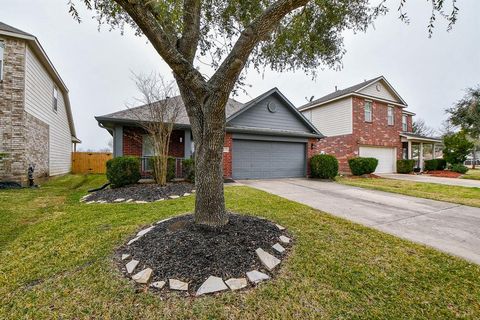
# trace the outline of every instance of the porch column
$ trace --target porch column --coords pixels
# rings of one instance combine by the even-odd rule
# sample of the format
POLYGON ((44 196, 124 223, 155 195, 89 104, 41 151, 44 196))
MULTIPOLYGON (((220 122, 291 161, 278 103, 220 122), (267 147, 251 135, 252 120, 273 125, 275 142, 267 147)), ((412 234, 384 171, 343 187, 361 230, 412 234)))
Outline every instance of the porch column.
POLYGON ((432 159, 436 159, 436 147, 435 143, 432 143, 432 159))
POLYGON ((407 142, 408 145, 407 150, 408 148, 407 153, 407 157, 410 161, 412 158, 412 143, 409 139, 407 142))
POLYGON ((423 172, 424 161, 423 146, 423 142, 420 142, 419 159, 419 163, 420 171, 423 172))
POLYGON ((189 129, 185 129, 184 132, 184 158, 189 159, 191 158, 191 147, 192 143, 191 138, 191 130, 189 129))

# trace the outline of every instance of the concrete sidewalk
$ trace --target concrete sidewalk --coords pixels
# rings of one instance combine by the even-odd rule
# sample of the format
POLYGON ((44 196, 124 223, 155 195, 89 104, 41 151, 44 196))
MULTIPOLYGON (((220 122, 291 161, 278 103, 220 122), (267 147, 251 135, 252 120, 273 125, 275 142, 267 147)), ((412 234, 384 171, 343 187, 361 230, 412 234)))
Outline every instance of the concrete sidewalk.
POLYGON ((377 174, 380 176, 385 178, 401 180, 417 182, 433 183, 438 184, 457 186, 470 187, 475 187, 480 188, 480 180, 461 179, 451 178, 436 177, 425 175, 401 174, 377 174))
POLYGON ((459 256, 476 263, 480 265, 480 209, 456 204, 419 198, 343 185, 332 182, 302 179, 280 179, 276 180, 245 180, 240 182, 244 184, 312 207, 320 210, 397 236, 433 247, 451 254, 459 256))

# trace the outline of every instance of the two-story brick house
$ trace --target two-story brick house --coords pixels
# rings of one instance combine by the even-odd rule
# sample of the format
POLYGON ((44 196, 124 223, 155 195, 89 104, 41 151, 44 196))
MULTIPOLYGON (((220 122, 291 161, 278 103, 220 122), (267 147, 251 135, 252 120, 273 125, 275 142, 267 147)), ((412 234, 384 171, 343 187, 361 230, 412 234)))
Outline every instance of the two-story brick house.
POLYGON ((23 183, 27 181, 27 170, 30 165, 35 165, 35 177, 41 177, 70 173, 72 144, 80 142, 76 137, 67 88, 35 36, 0 22, 0 181, 13 181, 23 183))
POLYGON ((336 91, 298 108, 326 138, 313 143, 309 149, 310 154, 323 153, 335 155, 339 159, 340 172, 349 173, 348 159, 359 156, 377 158, 379 162, 376 173, 385 173, 396 172, 396 159, 417 159, 417 167, 423 167, 423 160, 435 157, 435 145, 442 142, 438 138, 420 136, 412 133, 412 118, 415 114, 406 110, 407 104, 383 76, 381 76, 344 89, 336 91))

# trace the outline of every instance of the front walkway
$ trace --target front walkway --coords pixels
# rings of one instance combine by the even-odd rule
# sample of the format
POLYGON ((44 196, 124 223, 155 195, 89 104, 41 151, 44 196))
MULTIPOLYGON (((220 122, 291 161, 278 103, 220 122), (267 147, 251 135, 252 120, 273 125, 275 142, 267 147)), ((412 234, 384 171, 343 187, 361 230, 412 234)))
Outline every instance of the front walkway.
POLYGON ((302 179, 279 179, 277 180, 248 180, 240 181, 244 184, 323 211, 403 238, 427 245, 474 262, 480 264, 480 209, 456 204, 419 198, 343 185, 332 182, 302 179))
POLYGON ((436 177, 425 175, 401 174, 377 174, 384 178, 402 180, 415 182, 419 182, 440 184, 456 186, 471 187, 476 187, 480 188, 480 180, 461 179, 455 178, 450 178, 436 177))

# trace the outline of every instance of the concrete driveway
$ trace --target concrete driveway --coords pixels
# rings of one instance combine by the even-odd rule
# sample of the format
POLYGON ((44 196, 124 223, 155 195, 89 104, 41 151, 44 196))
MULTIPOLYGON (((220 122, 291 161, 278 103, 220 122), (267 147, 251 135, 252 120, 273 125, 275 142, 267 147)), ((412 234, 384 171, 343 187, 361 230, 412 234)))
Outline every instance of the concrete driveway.
POLYGON ((433 183, 440 184, 456 186, 471 187, 476 187, 480 188, 480 180, 462 179, 448 178, 440 177, 436 177, 425 175, 400 174, 399 174, 380 174, 378 175, 385 178, 418 182, 433 183))
POLYGON ((277 180, 245 180, 241 183, 326 212, 406 239, 421 243, 480 264, 480 208, 471 207, 449 203, 348 186, 330 182, 302 179, 279 179, 277 180))

